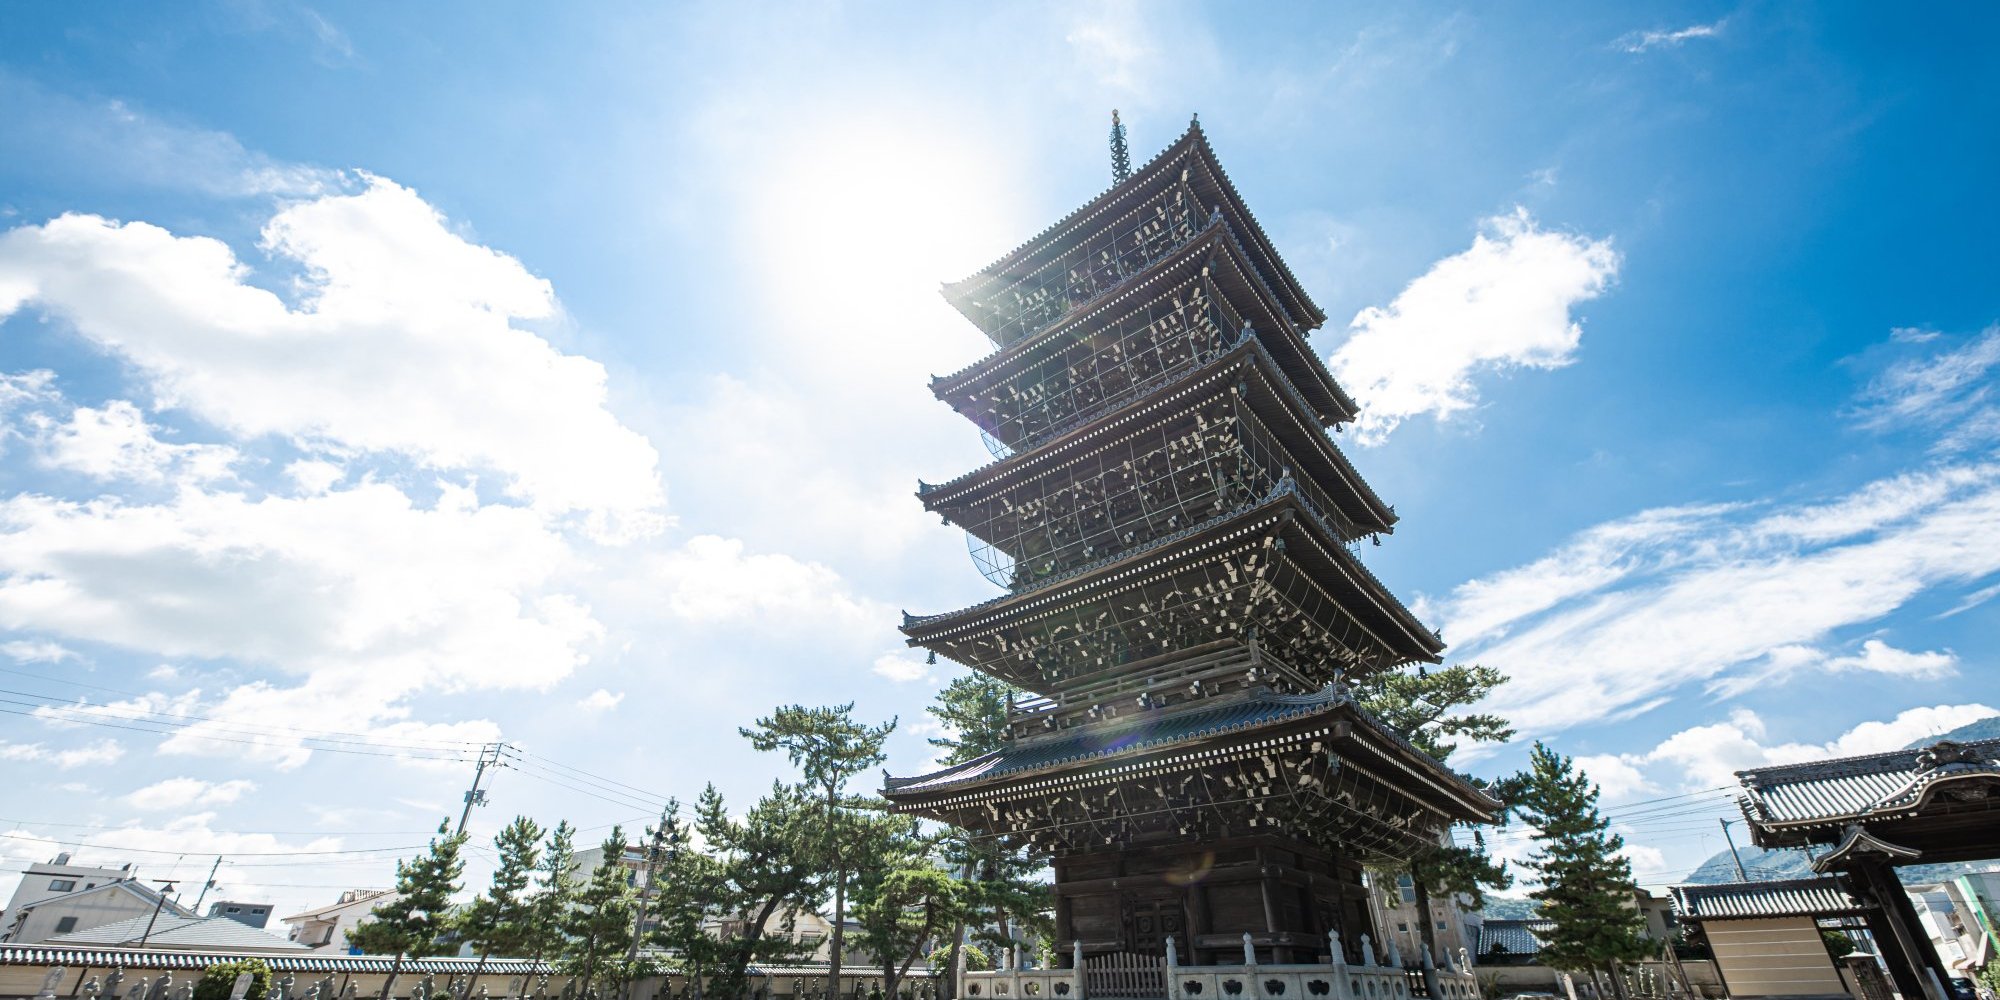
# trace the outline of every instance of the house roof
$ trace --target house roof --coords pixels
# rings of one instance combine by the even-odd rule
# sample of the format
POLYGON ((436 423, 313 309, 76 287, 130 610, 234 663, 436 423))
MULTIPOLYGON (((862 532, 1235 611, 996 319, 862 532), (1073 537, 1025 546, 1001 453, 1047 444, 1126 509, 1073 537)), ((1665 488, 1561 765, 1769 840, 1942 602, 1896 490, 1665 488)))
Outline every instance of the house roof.
MULTIPOLYGON (((122 879, 117 881, 104 883, 91 888, 67 892, 41 899, 19 908, 23 911, 66 903, 83 897, 116 892, 123 892, 134 896, 149 906, 159 902, 160 896, 158 891, 133 879, 122 879)), ((191 917, 195 916, 194 912, 170 898, 165 901, 162 910, 163 914, 174 914, 191 917)))
POLYGON ((1824 876, 1818 878, 1676 886, 1672 889, 1675 909, 1682 919, 1691 921, 1803 916, 1824 916, 1847 915, 1864 912, 1868 907, 1845 890, 1838 877, 1824 876))
MULTIPOLYGON (((64 966, 70 968, 123 968, 129 970, 200 970, 216 964, 254 956, 266 961, 274 972, 351 973, 387 972, 395 960, 389 956, 356 956, 318 952, 272 953, 237 950, 166 950, 93 947, 47 944, 0 944, 0 966, 64 966)), ((401 967, 404 973, 417 976, 427 973, 469 973, 478 965, 478 958, 405 958, 401 967)), ((545 963, 524 959, 490 958, 483 971, 492 976, 553 973, 553 969, 545 963)))
POLYGON ((365 893, 354 898, 330 904, 285 917, 280 918, 281 923, 304 919, 309 919, 329 912, 360 904, 390 894, 393 890, 384 889, 365 893))
POLYGON ((134 944, 144 937, 149 947, 184 949, 242 950, 259 952, 280 951, 309 951, 309 946, 286 940, 226 917, 194 917, 162 913, 157 916, 148 914, 55 936, 49 939, 50 944, 115 946, 134 944))
POLYGON ((1479 935, 1478 954, 1483 956, 1496 951, 1508 955, 1533 955, 1539 953, 1543 945, 1540 935, 1553 928, 1554 921, 1540 918, 1523 919, 1487 919, 1482 922, 1479 935))
POLYGON ((1743 809, 1750 822, 1763 827, 1838 824, 1918 809, 1936 787, 1970 779, 2000 780, 2000 738, 1966 742, 1943 740, 1917 748, 1736 772, 1744 787, 1743 809))

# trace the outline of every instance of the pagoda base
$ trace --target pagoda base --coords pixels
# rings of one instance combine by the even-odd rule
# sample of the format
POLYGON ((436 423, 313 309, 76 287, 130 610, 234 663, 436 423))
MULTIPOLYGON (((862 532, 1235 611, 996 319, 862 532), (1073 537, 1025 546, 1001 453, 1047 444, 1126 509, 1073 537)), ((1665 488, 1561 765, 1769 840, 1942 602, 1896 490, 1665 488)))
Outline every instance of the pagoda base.
POLYGON ((1330 962, 1328 932, 1337 931, 1353 962, 1361 961, 1361 935, 1378 938, 1370 918, 1361 865, 1294 838, 1267 835, 1224 839, 1197 844, 1120 845, 1097 852, 1060 855, 1054 858, 1057 955, 1066 968, 1074 964, 1072 950, 1060 946, 1079 942, 1084 956, 1119 954, 1164 957, 1170 936, 1181 965, 1239 964, 1245 962, 1244 935, 1248 934, 1258 963, 1277 964, 1330 962))

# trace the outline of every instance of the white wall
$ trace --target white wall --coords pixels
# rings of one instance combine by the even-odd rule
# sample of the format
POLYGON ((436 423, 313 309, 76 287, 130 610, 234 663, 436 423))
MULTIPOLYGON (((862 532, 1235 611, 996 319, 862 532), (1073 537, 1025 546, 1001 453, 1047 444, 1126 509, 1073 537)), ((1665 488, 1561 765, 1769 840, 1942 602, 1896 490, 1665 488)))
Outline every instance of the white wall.
POLYGON ((91 893, 73 898, 65 898, 61 895, 43 900, 31 909, 10 938, 9 943, 39 943, 61 933, 86 930, 138 916, 151 915, 155 904, 129 892, 113 890, 91 893), (77 917, 75 925, 64 930, 56 929, 65 917, 77 917))

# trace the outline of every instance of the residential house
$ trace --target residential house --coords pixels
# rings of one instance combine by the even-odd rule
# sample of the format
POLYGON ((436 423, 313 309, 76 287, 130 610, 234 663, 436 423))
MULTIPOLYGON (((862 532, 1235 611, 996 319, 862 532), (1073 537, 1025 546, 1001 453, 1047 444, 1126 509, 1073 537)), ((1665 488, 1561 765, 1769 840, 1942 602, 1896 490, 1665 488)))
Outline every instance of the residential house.
POLYGON ((149 914, 93 928, 55 936, 46 942, 52 945, 87 946, 129 948, 138 947, 142 941, 147 950, 172 950, 232 954, 280 955, 308 953, 312 950, 305 945, 283 939, 225 916, 198 917, 191 914, 149 914))
POLYGON ((84 931, 136 917, 148 917, 157 912, 178 917, 194 917, 193 913, 170 899, 163 899, 158 890, 130 878, 99 883, 76 879, 77 889, 53 894, 41 893, 36 901, 11 910, 4 941, 19 944, 44 942, 63 934, 84 931))
POLYGON ((347 934, 374 910, 395 898, 391 890, 344 890, 335 903, 282 918, 281 922, 289 926, 288 939, 317 951, 336 953, 358 953, 348 944, 347 934))
POLYGON ((1995 933, 1996 904, 2000 904, 2000 871, 1987 871, 1961 875, 1939 883, 1909 887, 1909 893, 1921 924, 1932 939, 1939 956, 1955 975, 1970 977, 1979 969, 2000 959, 2000 936, 1995 933))
POLYGON ((229 918, 250 927, 261 929, 266 928, 273 908, 267 903, 252 903, 237 901, 219 901, 211 904, 207 915, 211 917, 220 916, 229 918))
MULTIPOLYGON (((25 871, 3 913, 11 924, 23 908, 55 896, 99 886, 110 882, 127 880, 135 877, 130 863, 118 868, 112 868, 71 864, 70 852, 62 852, 49 862, 31 864, 25 871)), ((5 940, 5 935, 0 933, 0 940, 5 940)))

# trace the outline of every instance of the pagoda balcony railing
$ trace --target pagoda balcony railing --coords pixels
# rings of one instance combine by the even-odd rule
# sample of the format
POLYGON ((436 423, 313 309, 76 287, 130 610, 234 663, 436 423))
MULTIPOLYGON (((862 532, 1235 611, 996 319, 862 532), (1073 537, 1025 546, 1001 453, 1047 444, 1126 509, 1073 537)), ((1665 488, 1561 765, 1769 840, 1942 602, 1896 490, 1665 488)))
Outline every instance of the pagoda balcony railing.
MULTIPOLYGON (((1026 590, 1081 566, 1100 564, 1217 517, 1260 503, 1287 481, 1305 509, 1358 560, 1358 527, 1335 506, 1329 496, 1312 481, 1285 477, 1286 469, 1270 456, 1274 439, 1251 415, 1245 422, 1246 459, 1237 472, 1204 476, 1201 483, 1174 489, 1171 503, 1145 504, 1138 515, 1120 522, 1108 515, 1114 498, 1109 497, 1053 521, 1039 522, 1014 532, 1005 545, 997 545, 968 532, 966 545, 976 568, 992 583, 1014 592, 1026 590), (1097 523, 1086 529, 1085 514, 1098 514, 1097 523), (1031 536, 1038 554, 1024 559, 1031 536)), ((1171 481, 1189 474, 1189 469, 1173 468, 1160 478, 1171 481)))
POLYGON ((997 321, 985 331, 996 343, 1003 346, 1040 331, 1075 310, 1119 287, 1122 283, 1196 238, 1207 225, 1193 190, 1183 181, 1170 187, 1068 251, 1042 265, 1024 277, 988 292, 982 308, 997 321))
POLYGON ((958 986, 958 1000, 1294 1000, 1479 1000, 1481 994, 1474 974, 1447 959, 1441 967, 1426 954, 1421 964, 1409 965, 1392 952, 1378 963, 1366 935, 1362 935, 1359 961, 1350 961, 1336 934, 1329 933, 1330 959, 1311 963, 1259 963, 1252 934, 1243 934, 1245 962, 1233 965, 1179 965, 1171 937, 1164 956, 1121 952, 1084 957, 1082 942, 1075 942, 1071 967, 1046 969, 1007 968, 982 972, 967 972, 958 986))
POLYGON ((1211 278, 1200 276, 1169 290, 1111 324, 1102 343, 1087 341, 1035 363, 988 391, 1004 397, 984 417, 983 430, 1012 451, 1026 451, 1103 412, 1118 401, 1131 398, 1190 369, 1198 368, 1239 344, 1247 323, 1216 289, 1211 278), (1074 350, 1087 343, 1097 347, 1085 356, 1074 350))

